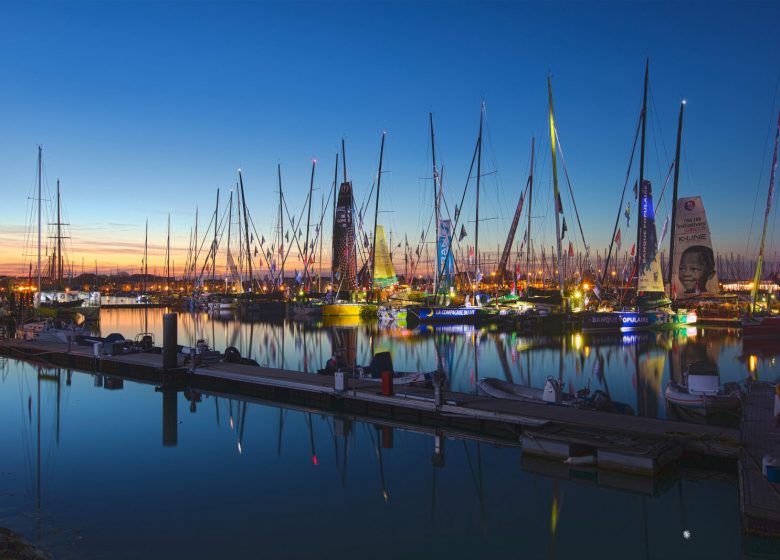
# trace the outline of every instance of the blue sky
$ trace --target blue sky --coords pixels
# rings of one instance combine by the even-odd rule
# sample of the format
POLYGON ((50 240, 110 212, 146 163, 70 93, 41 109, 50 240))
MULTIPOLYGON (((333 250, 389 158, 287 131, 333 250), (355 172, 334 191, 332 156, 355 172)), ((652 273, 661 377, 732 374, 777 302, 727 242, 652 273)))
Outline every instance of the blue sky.
MULTIPOLYGON (((588 243, 598 249, 608 244, 640 104, 644 60, 650 58, 651 83, 647 175, 659 190, 673 155, 679 101, 687 98, 681 195, 703 195, 718 251, 745 253, 757 194, 759 219, 766 196, 780 63, 777 35, 780 7, 777 3, 718 3, 310 2, 0 3, 0 187, 4 203, 0 208, 0 255, 4 265, 18 258, 28 200, 35 178, 36 145, 42 143, 49 188, 61 177, 75 260, 82 253, 106 266, 140 262, 144 223, 148 216, 152 243, 164 244, 166 217, 170 210, 178 259, 182 259, 197 204, 202 215, 212 212, 217 186, 225 199, 240 166, 243 170, 249 208, 260 231, 270 234, 276 209, 276 165, 280 162, 289 205, 298 213, 306 195, 312 158, 319 160, 315 185, 328 191, 341 138, 346 137, 348 166, 358 201, 363 201, 377 170, 380 134, 387 130, 381 220, 395 234, 418 238, 432 211, 428 111, 435 116, 438 161, 445 165, 445 184, 451 204, 460 197, 477 134, 480 101, 487 107, 481 244, 491 248, 502 242, 527 171, 531 136, 537 136, 536 240, 548 247, 555 241, 552 227, 546 77, 552 75, 558 129, 588 243)), ((572 209, 566 204, 570 236, 574 231, 572 209)), ((473 212, 473 192, 466 196, 465 212, 473 212)), ((473 225, 466 225, 473 244, 473 225)))

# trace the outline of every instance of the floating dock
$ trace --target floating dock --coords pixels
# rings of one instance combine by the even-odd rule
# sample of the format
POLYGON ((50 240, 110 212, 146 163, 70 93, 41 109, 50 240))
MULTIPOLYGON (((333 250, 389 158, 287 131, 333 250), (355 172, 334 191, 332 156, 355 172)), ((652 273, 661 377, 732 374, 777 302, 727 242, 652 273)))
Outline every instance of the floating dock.
POLYGON ((775 414, 775 385, 764 382, 753 382, 748 385, 747 397, 743 410, 740 434, 741 446, 738 465, 739 471, 740 505, 746 531, 752 535, 777 538, 780 534, 780 483, 771 483, 763 473, 763 457, 770 456, 780 460, 780 431, 775 414))

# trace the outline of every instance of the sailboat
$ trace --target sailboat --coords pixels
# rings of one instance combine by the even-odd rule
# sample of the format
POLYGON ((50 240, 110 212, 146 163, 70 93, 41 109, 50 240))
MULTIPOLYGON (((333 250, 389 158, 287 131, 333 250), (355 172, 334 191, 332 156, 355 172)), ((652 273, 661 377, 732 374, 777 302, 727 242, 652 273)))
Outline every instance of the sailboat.
MULTIPOLYGON (((333 289, 330 299, 322 306, 322 313, 324 317, 335 316, 359 318, 363 305, 357 302, 340 300, 339 296, 342 291, 348 291, 352 298, 357 290, 357 261, 355 237, 354 200, 352 186, 352 182, 347 180, 347 173, 344 142, 342 138, 343 181, 340 186, 334 214, 333 233, 333 251, 332 255, 333 265, 333 289)), ((385 136, 383 133, 381 148, 383 153, 385 136)), ((380 170, 379 177, 381 177, 382 158, 380 154, 380 170)))
POLYGON ((59 180, 57 181, 56 220, 52 225, 56 227, 54 238, 56 244, 54 253, 51 257, 49 280, 54 285, 52 289, 44 290, 41 258, 42 242, 42 147, 38 146, 37 177, 37 291, 34 296, 34 305, 39 315, 64 320, 72 320, 78 322, 99 319, 100 305, 101 296, 100 292, 84 292, 76 290, 63 289, 64 283, 64 269, 62 241, 65 237, 62 230, 62 226, 67 225, 62 222, 60 186, 59 180))
POLYGON ((770 307, 765 314, 757 314, 758 295, 764 256, 765 242, 773 195, 776 171, 778 162, 778 143, 780 139, 780 115, 779 113, 774 144, 774 148, 765 214, 761 241, 751 293, 751 313, 742 319, 743 338, 769 338, 780 337, 780 316, 772 316, 770 307))
MULTIPOLYGON (((411 306, 407 308, 407 322, 412 325, 423 323, 473 323, 485 316, 487 312, 482 310, 477 292, 482 276, 479 267, 479 198, 481 174, 483 125, 484 121, 484 102, 481 107, 479 131, 475 153, 477 167, 476 182, 476 202, 474 268, 473 292, 474 300, 473 305, 468 295, 462 306, 411 306)), ((440 202, 442 195, 442 186, 436 166, 433 122, 432 115, 429 115, 430 122, 434 180, 434 189, 435 227, 437 234, 437 246, 436 273, 434 279, 434 288, 437 298, 443 297, 447 301, 449 294, 443 293, 451 277, 452 261, 452 222, 440 218, 440 202)))
MULTIPOLYGON (((616 329, 625 330, 644 328, 658 329, 693 325, 696 321, 696 314, 685 309, 672 310, 671 301, 666 295, 661 267, 655 221, 655 210, 653 202, 652 183, 644 175, 649 65, 649 60, 645 70, 643 102, 640 120, 641 128, 640 157, 638 185, 638 208, 635 271, 636 281, 636 301, 634 310, 608 311, 583 314, 582 321, 583 331, 616 329)), ((677 165, 679 165, 679 153, 680 129, 679 127, 677 165)))

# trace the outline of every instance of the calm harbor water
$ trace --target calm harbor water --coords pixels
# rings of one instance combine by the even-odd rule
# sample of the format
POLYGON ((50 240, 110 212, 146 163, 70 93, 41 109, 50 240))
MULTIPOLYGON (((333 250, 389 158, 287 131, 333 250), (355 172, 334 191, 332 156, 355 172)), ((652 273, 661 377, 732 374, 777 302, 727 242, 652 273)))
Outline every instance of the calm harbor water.
MULTIPOLYGON (((510 558, 738 558, 742 545, 735 470, 707 470, 689 465, 654 482, 628 481, 525 457, 519 449, 447 438, 444 467, 433 466, 434 440, 429 434, 395 430, 391 437, 374 425, 211 395, 176 394, 175 433, 164 429, 163 401, 170 398, 148 385, 3 359, 0 384, 0 525, 16 530, 61 558, 351 558, 355 557, 510 558)), ((541 386, 548 375, 562 378, 567 389, 600 388, 641 415, 666 418, 662 388, 684 363, 703 358, 719 363, 722 381, 742 381, 749 376, 775 380, 780 373, 771 352, 760 348, 745 352, 736 331, 698 328, 672 333, 534 338, 462 328, 429 333, 402 329, 379 330, 376 325, 338 326, 239 320, 229 315, 181 314, 178 340, 185 345, 204 337, 217 349, 234 346, 263 365, 308 371, 322 367, 335 345, 352 348, 359 363, 369 363, 371 351, 391 350, 396 369, 435 369, 438 360, 448 369, 451 389, 469 392, 480 377, 496 377, 541 386)), ((103 310, 101 334, 153 332, 161 342, 162 310, 103 310)))

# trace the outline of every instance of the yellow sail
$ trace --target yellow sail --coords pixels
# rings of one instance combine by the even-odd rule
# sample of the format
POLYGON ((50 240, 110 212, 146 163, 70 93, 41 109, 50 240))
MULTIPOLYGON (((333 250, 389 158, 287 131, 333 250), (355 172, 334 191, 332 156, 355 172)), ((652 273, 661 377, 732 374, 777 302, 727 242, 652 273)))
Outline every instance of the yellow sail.
POLYGON ((376 232, 375 271, 374 286, 384 288, 398 283, 389 251, 384 229, 383 225, 376 225, 376 232))

